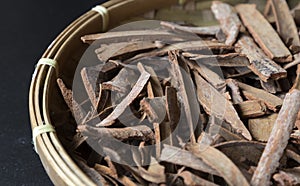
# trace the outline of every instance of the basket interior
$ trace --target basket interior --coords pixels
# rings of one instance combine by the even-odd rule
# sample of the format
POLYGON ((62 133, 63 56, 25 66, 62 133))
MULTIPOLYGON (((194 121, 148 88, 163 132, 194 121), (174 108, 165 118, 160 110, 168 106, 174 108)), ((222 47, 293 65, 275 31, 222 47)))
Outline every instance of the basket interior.
MULTIPOLYGON (((43 86, 47 85, 48 97, 46 103, 44 100, 40 100, 45 106, 47 111, 46 115, 48 115, 52 125, 54 125, 56 130, 57 136, 63 147, 67 152, 71 144, 72 137, 76 132, 76 127, 77 125, 62 96, 56 82, 56 78, 61 78, 69 89, 73 88, 72 87, 75 71, 82 56, 89 46, 89 45, 83 43, 80 38, 85 35, 97 33, 101 32, 102 19, 96 12, 89 12, 85 15, 85 19, 80 18, 76 21, 80 23, 76 25, 76 29, 70 25, 73 31, 68 33, 66 28, 64 39, 62 36, 56 40, 56 46, 53 46, 54 49, 45 52, 44 57, 53 58, 58 62, 58 67, 57 71, 49 76, 49 81, 43 86)), ((184 22, 188 24, 199 26, 214 25, 218 24, 210 10, 211 0, 187 1, 186 3, 179 5, 177 0, 156 0, 152 1, 138 0, 129 0, 125 1, 119 0, 111 1, 103 5, 108 9, 110 19, 109 24, 110 29, 122 24, 139 20, 161 20, 178 22, 180 23, 184 22)), ((225 0, 223 1, 233 5, 239 3, 255 3, 260 11, 262 11, 266 2, 265 0, 225 0)), ((295 6, 298 1, 289 1, 291 7, 295 6)), ((61 183, 58 181, 53 181, 56 183, 61 183)))

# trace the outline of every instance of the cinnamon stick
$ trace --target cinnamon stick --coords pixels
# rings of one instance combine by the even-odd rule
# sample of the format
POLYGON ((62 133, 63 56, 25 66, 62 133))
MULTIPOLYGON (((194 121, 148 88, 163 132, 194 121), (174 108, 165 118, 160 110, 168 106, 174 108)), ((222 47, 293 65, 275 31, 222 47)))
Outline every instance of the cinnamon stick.
POLYGON ((279 165, 279 161, 282 156, 285 149, 288 143, 289 138, 295 123, 298 112, 300 108, 300 102, 298 101, 300 98, 300 90, 295 89, 288 93, 285 98, 282 107, 274 124, 270 137, 267 143, 264 151, 261 157, 257 167, 251 180, 251 185, 269 185, 271 176, 279 165))

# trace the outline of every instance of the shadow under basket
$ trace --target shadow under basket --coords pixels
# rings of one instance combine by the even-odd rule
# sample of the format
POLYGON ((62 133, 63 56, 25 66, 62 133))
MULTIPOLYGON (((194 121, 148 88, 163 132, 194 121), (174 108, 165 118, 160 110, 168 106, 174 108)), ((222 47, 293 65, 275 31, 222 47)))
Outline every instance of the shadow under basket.
MULTIPOLYGON (((212 1, 188 1, 184 2, 176 0, 112 0, 100 5, 104 9, 103 13, 92 10, 84 14, 67 27, 53 42, 45 52, 41 58, 53 59, 57 63, 55 67, 45 64, 41 64, 36 67, 31 83, 29 97, 29 105, 31 124, 32 129, 45 125, 51 125, 55 128, 55 132, 51 132, 41 133, 36 136, 35 143, 36 150, 39 155, 45 169, 52 181, 56 185, 96 185, 100 183, 92 179, 92 175, 87 175, 81 166, 74 161, 68 153, 67 140, 64 135, 68 133, 75 133, 76 126, 71 130, 65 125, 70 125, 71 115, 64 101, 56 82, 56 78, 60 78, 65 82, 68 87, 71 87, 75 71, 80 59, 88 46, 82 42, 80 38, 84 35, 98 33, 113 28, 131 20, 139 20, 148 19, 184 22, 200 26, 218 24, 209 10, 212 1)), ((253 0, 225 0, 230 4, 254 2, 253 0)), ((255 3, 265 3, 265 1, 256 0, 255 3)))

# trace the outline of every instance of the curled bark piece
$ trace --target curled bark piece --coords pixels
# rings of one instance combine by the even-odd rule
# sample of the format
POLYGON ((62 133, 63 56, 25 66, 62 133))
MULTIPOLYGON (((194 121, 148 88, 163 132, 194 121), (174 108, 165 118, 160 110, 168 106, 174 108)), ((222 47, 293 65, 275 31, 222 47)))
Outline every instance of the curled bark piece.
POLYGON ((284 0, 270 0, 272 8, 273 13, 275 17, 277 31, 281 37, 283 41, 287 44, 292 53, 299 53, 300 51, 300 43, 298 31, 294 20, 291 13, 290 12, 287 2, 284 0))
POLYGON ((247 129, 243 123, 240 119, 236 111, 231 103, 222 95, 208 83, 196 72, 194 72, 195 82, 196 80, 197 90, 198 100, 202 106, 203 106, 207 113, 216 117, 219 119, 223 120, 223 119, 230 124, 233 129, 238 133, 242 134, 246 139, 251 140, 252 138, 249 131, 247 129))
POLYGON ((241 24, 241 23, 236 12, 234 10, 229 4, 223 3, 219 1, 213 1, 211 8, 211 9, 214 14, 216 18, 220 23, 222 31, 226 34, 227 37, 226 38, 225 44, 229 45, 233 45, 235 42, 240 30, 241 24))
POLYGON ((255 43, 252 38, 248 37, 250 36, 243 35, 239 40, 236 45, 240 47, 236 50, 238 50, 243 54, 247 56, 251 64, 247 67, 250 69, 256 74, 260 77, 260 79, 266 82, 269 79, 279 79, 287 76, 287 72, 280 66, 266 56, 263 52, 255 43))
POLYGON ((121 115, 130 104, 140 93, 148 81, 150 77, 150 75, 148 72, 144 71, 142 71, 140 76, 138 80, 135 85, 126 97, 122 100, 120 104, 118 104, 112 113, 106 118, 102 121, 96 125, 97 127, 104 126, 108 126, 112 125, 117 118, 121 115))
POLYGON ((103 45, 95 51, 99 60, 103 62, 105 62, 110 59, 121 59, 123 60, 140 52, 149 50, 164 47, 162 46, 164 45, 159 42, 145 41, 129 41, 131 42, 112 43, 107 45, 103 45))
POLYGON ((110 32, 88 35, 81 37, 81 40, 85 43, 86 43, 90 44, 97 40, 97 43, 105 44, 116 43, 124 42, 139 41, 157 41, 157 40, 166 42, 177 41, 190 40, 196 36, 186 35, 182 35, 172 33, 167 31, 159 30, 130 30, 130 31, 123 32, 125 31, 110 32))
MULTIPOLYGON (((97 67, 92 68, 90 67, 86 67, 81 70, 81 76, 87 93, 91 102, 93 107, 97 110, 96 105, 97 107, 97 100, 99 96, 100 90, 99 91, 99 86, 97 86, 99 82, 97 82, 100 71, 100 69, 95 68, 97 67)), ((100 67, 101 68, 103 65, 100 66, 100 67)))
POLYGON ((191 104, 189 99, 191 98, 190 95, 191 93, 187 91, 192 91, 186 89, 187 84, 185 79, 182 73, 177 56, 176 51, 171 51, 173 52, 169 52, 169 59, 172 64, 172 69, 174 74, 177 79, 178 87, 180 95, 181 95, 184 109, 187 120, 187 124, 189 128, 191 142, 195 143, 196 141, 194 131, 194 126, 197 121, 195 121, 195 118, 193 114, 197 113, 198 115, 197 110, 191 110, 191 104))
POLYGON ((78 131, 82 133, 82 135, 89 137, 91 137, 97 139, 109 137, 112 137, 122 141, 123 140, 134 139, 148 141, 154 140, 154 135, 152 131, 149 127, 142 125, 132 127, 118 128, 101 128, 93 127, 86 125, 79 125, 78 127, 78 131))
POLYGON ((249 101, 245 101, 237 104, 236 106, 237 110, 240 114, 242 118, 251 118, 265 115, 267 111, 266 105, 261 101, 253 100, 249 101))
POLYGON ((229 87, 231 91, 231 95, 233 103, 236 104, 243 102, 243 98, 241 96, 239 88, 237 83, 236 80, 231 79, 227 79, 226 82, 227 86, 229 87))
POLYGON ((189 32, 200 35, 210 35, 215 36, 218 32, 220 30, 220 26, 212 26, 202 27, 198 27, 182 26, 174 23, 162 21, 160 24, 163 26, 168 27, 174 30, 179 30, 187 32, 189 32))
POLYGON ((240 16, 244 24, 247 28, 258 44, 267 55, 272 59, 277 62, 288 62, 292 61, 292 56, 290 52, 286 47, 276 32, 272 27, 270 24, 256 8, 255 5, 247 4, 240 4, 236 6, 236 9, 240 16))
POLYGON ((198 63, 194 61, 187 60, 187 62, 190 68, 193 69, 194 69, 212 85, 217 89, 219 90, 225 87, 225 80, 216 72, 210 69, 204 65, 199 62, 198 63))
POLYGON ((251 183, 253 185, 269 185, 271 176, 279 165, 279 161, 283 154, 284 150, 287 146, 290 135, 295 123, 298 112, 300 108, 300 102, 298 101, 300 98, 300 91, 296 89, 287 94, 284 100, 283 105, 276 120, 262 156, 252 178, 251 183))
POLYGON ((64 99, 71 112, 73 116, 79 124, 84 119, 85 115, 86 115, 84 110, 83 109, 77 102, 73 97, 73 91, 67 88, 62 79, 58 78, 60 79, 57 79, 57 83, 60 89, 64 99))
POLYGON ((238 84, 243 94, 247 99, 252 100, 259 100, 266 104, 266 105, 269 109, 274 111, 276 112, 281 106, 283 101, 280 98, 265 91, 251 86, 240 82, 238 82, 238 84))
POLYGON ((182 54, 192 60, 194 60, 198 62, 198 63, 205 64, 211 66, 231 67, 241 67, 250 65, 248 58, 244 55, 239 53, 233 53, 214 55, 208 55, 194 54, 186 52, 182 54))
POLYGON ((198 38, 193 38, 193 41, 189 41, 177 42, 173 44, 168 45, 160 49, 146 53, 139 54, 134 57, 124 61, 125 64, 128 64, 134 61, 138 60, 142 58, 148 57, 161 56, 167 54, 169 51, 176 50, 188 52, 189 51, 197 51, 198 53, 207 54, 207 53, 212 54, 213 51, 219 53, 231 51, 233 51, 235 47, 227 45, 215 41, 207 40, 198 40, 198 38))

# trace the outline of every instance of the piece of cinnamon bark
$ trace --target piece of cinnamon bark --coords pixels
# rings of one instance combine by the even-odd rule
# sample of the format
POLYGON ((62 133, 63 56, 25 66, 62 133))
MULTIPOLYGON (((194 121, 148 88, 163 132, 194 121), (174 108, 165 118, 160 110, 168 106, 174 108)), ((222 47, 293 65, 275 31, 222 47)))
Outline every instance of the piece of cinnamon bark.
POLYGON ((229 123, 234 130, 238 133, 243 135, 246 139, 251 140, 251 136, 249 132, 243 123, 240 119, 236 111, 231 103, 222 95, 207 82, 197 73, 199 72, 194 71, 194 75, 197 88, 197 92, 198 100, 202 106, 203 106, 207 113, 216 117, 220 119, 222 119, 229 123))
POLYGON ((273 128, 266 146, 251 180, 251 185, 269 185, 272 174, 274 173, 279 165, 279 161, 281 158, 287 145, 293 128, 297 117, 298 112, 300 108, 300 90, 295 89, 286 95, 284 100, 283 105, 274 124, 273 128))
POLYGON ((265 53, 272 59, 277 62, 289 62, 293 59, 291 54, 287 47, 284 44, 279 36, 270 24, 258 10, 256 9, 255 5, 247 4, 240 4, 236 6, 236 9, 240 16, 244 24, 255 40, 265 53))
POLYGON ((259 141, 266 142, 268 141, 269 137, 273 127, 275 121, 278 115, 279 114, 275 113, 268 116, 255 118, 249 119, 248 124, 249 129, 254 139, 259 141))
POLYGON ((118 59, 123 60, 127 58, 129 58, 141 52, 150 50, 163 47, 164 45, 159 42, 151 41, 131 41, 129 42, 113 43, 105 45, 103 45, 95 51, 99 60, 103 62, 105 62, 110 59, 118 59))
POLYGON ((239 34, 241 25, 242 25, 238 17, 238 16, 233 7, 228 4, 218 1, 213 1, 211 8, 212 12, 214 13, 215 17, 220 23, 221 28, 224 33, 225 33, 226 37, 226 39, 225 44, 229 45, 233 45, 235 42, 238 35, 239 34))
POLYGON ((231 67, 239 67, 246 66, 250 65, 248 58, 245 55, 237 53, 220 54, 216 55, 211 55, 195 54, 187 52, 184 52, 183 55, 190 58, 192 60, 198 61, 199 63, 203 63, 212 66, 231 67))
POLYGON ((201 27, 183 26, 174 23, 162 21, 160 24, 163 26, 170 28, 174 30, 178 30, 193 33, 199 35, 210 36, 208 35, 214 36, 219 32, 220 28, 220 26, 213 26, 201 27))
POLYGON ((130 30, 128 31, 123 31, 109 32, 97 34, 88 35, 84 36, 81 38, 84 43, 92 44, 95 40, 96 42, 102 44, 118 43, 122 42, 141 41, 158 41, 156 40, 167 42, 190 40, 195 39, 195 36, 189 34, 185 35, 181 34, 177 34, 170 32, 162 30, 130 30))
POLYGON ((294 54, 300 52, 300 43, 298 31, 294 20, 290 12, 290 10, 286 1, 284 0, 269 0, 271 4, 272 10, 275 18, 277 31, 283 40, 289 48, 294 54))
POLYGON ((251 118, 260 116, 265 115, 267 110, 266 106, 262 101, 252 100, 250 101, 248 101, 242 102, 236 105, 235 106, 237 110, 242 118, 251 118))
POLYGON ((267 82, 268 79, 279 79, 285 77, 286 77, 287 73, 284 69, 266 56, 263 52, 255 43, 251 37, 244 35, 237 41, 237 46, 240 46, 236 50, 247 56, 250 62, 249 68, 257 75, 258 75, 261 80, 267 82))

